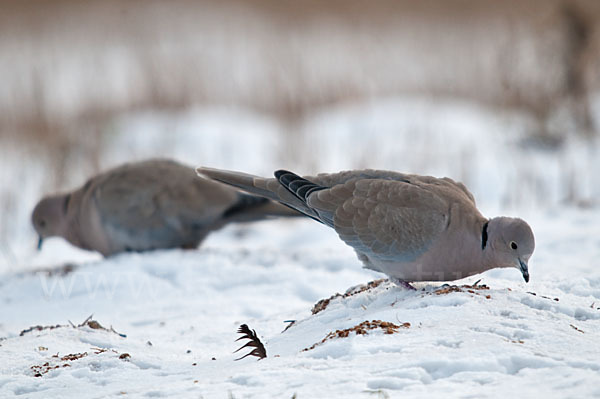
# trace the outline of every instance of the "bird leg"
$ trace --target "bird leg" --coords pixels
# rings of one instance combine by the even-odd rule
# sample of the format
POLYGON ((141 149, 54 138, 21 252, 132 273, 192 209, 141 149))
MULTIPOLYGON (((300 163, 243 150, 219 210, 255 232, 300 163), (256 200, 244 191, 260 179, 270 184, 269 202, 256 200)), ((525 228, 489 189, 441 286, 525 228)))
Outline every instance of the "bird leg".
POLYGON ((394 277, 390 277, 390 281, 403 288, 406 289, 414 291, 416 291, 416 287, 415 289, 411 284, 407 282, 394 277))

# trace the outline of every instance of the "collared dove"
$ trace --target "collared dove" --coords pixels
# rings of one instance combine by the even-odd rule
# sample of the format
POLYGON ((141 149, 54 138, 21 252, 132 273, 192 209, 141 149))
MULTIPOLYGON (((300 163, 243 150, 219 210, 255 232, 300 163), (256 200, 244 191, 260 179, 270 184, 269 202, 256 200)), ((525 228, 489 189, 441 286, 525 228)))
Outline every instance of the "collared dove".
POLYGON ((282 203, 334 229, 342 240, 354 249, 366 268, 384 273, 401 285, 419 281, 448 281, 464 278, 493 268, 514 267, 520 270, 525 281, 529 281, 528 261, 534 250, 535 243, 532 231, 526 222, 518 218, 498 217, 486 220, 477 209, 474 198, 464 185, 449 178, 439 178, 377 170, 357 170, 302 178, 293 173, 282 170, 275 172, 275 178, 263 178, 242 173, 201 167, 196 170, 198 174, 282 203))
POLYGON ((218 229, 228 223, 259 220, 271 216, 296 216, 301 214, 277 203, 264 198, 245 194, 223 184, 197 177, 193 168, 168 160, 155 159, 146 161, 126 164, 90 178, 84 186, 72 192, 45 197, 36 206, 32 214, 32 222, 40 238, 39 248, 44 237, 61 236, 77 247, 89 250, 95 250, 106 256, 125 251, 143 251, 162 248, 195 248, 212 231, 218 229))

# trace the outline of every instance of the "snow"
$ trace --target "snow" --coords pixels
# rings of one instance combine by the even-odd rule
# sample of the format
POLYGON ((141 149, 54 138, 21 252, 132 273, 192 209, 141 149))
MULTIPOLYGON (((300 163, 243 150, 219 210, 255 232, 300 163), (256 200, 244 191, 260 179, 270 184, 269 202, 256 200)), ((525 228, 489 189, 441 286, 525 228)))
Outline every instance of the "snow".
MULTIPOLYGON (((44 184, 43 159, 25 169, 19 167, 22 153, 3 146, 3 187, 21 186, 19 201, 1 216, 8 224, 0 264, 0 398, 159 397, 203 398, 424 397, 494 398, 499 397, 600 397, 600 211, 593 200, 598 197, 598 141, 570 136, 558 150, 523 147, 529 122, 518 115, 505 115, 460 104, 436 104, 437 118, 424 102, 395 99, 376 104, 344 106, 314 116, 297 128, 295 142, 303 157, 288 158, 290 138, 281 139, 284 126, 260 115, 233 110, 195 110, 179 115, 144 114, 115 122, 115 133, 100 161, 102 167, 155 154, 171 156, 194 165, 200 164, 267 173, 279 167, 301 168, 300 173, 368 166, 455 177, 470 186, 485 216, 519 216, 531 223, 538 244, 530 263, 531 282, 526 284, 516 269, 496 269, 451 284, 472 286, 478 279, 490 289, 447 289, 440 283, 419 283, 413 292, 387 282, 350 296, 333 298, 325 309, 313 315, 310 310, 318 301, 385 276, 362 268, 354 253, 331 230, 311 220, 276 220, 228 227, 211 235, 198 250, 169 250, 102 258, 99 254, 78 250, 59 238, 47 239, 42 252, 33 251, 35 239, 27 217, 44 184), (374 320, 411 325, 388 335, 380 328, 329 340, 305 351, 331 333, 374 320), (255 330, 268 351, 265 360, 252 357, 234 361, 250 351, 233 352, 245 343, 236 332, 242 323, 255 330), (81 323, 90 315, 106 329, 95 329, 81 323), (19 333, 37 325, 57 327, 19 333)), ((83 166, 67 178, 75 181, 87 173, 83 166)))
MULTIPOLYGON (((520 397, 598 397, 600 393, 600 272, 596 266, 600 251, 600 218, 596 211, 567 210, 563 212, 534 212, 527 215, 537 233, 538 247, 531 264, 532 283, 525 284, 516 269, 493 270, 455 283, 472 284, 479 279, 491 289, 435 294, 442 284, 416 284, 417 291, 406 290, 386 281, 375 288, 344 298, 334 298, 326 309, 312 316, 310 310, 318 300, 383 276, 361 268, 353 253, 329 230, 311 220, 268 221, 250 225, 229 227, 211 236, 198 251, 171 250, 144 254, 126 254, 105 260, 90 256, 65 275, 36 271, 15 271, 5 274, 0 284, 2 315, 0 350, 0 397, 196 397, 333 397, 419 397, 423 396, 490 397, 513 395, 520 397), (309 351, 301 351, 322 340, 331 331, 352 327, 366 320, 382 320, 398 324, 411 323, 394 334, 384 334, 381 330, 329 340, 309 351), (266 346, 268 358, 258 361, 252 357, 234 361, 249 350, 232 353, 244 343, 236 342, 238 326, 245 323, 255 330, 266 346), (71 327, 68 321, 78 324, 91 314, 101 325, 126 335, 125 339, 110 331, 71 327), (35 378, 31 367, 48 362, 61 367, 35 378), (58 324, 66 327, 18 334, 29 326, 58 324), (79 360, 59 361, 51 355, 89 353, 79 360), (288 319, 297 321, 284 333, 288 319), (118 359, 123 352, 131 356, 127 359, 118 359)), ((69 252, 59 239, 49 242, 48 252, 69 252)))

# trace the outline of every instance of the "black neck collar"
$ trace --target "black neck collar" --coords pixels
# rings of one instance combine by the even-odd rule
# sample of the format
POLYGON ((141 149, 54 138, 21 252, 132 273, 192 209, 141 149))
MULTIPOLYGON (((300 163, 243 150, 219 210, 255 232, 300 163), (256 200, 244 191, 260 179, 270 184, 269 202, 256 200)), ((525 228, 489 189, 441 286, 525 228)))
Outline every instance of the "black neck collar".
POLYGON ((489 221, 486 221, 483 226, 482 231, 482 250, 484 250, 487 244, 488 236, 487 228, 488 228, 489 221))

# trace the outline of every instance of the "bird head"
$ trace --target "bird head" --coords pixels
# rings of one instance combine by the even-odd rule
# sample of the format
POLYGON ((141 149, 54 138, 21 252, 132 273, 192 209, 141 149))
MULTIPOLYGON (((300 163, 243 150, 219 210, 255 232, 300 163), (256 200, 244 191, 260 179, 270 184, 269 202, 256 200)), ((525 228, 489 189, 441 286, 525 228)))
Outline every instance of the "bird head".
POLYGON ((528 262, 535 248, 535 239, 531 228, 524 220, 517 218, 501 217, 497 217, 490 220, 488 224, 489 244, 489 248, 485 250, 489 252, 489 258, 493 267, 515 267, 521 272, 525 282, 529 282, 529 275, 528 262))
POLYGON ((63 236, 66 226, 66 214, 70 198, 70 194, 60 194, 58 195, 48 196, 39 201, 32 213, 32 224, 39 237, 38 244, 38 249, 41 249, 42 243, 44 238, 54 236, 63 236))

